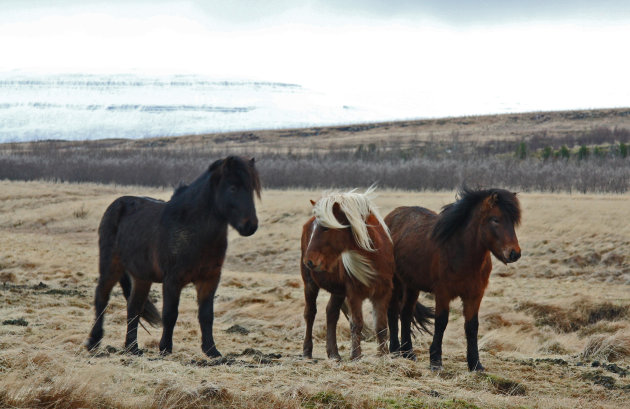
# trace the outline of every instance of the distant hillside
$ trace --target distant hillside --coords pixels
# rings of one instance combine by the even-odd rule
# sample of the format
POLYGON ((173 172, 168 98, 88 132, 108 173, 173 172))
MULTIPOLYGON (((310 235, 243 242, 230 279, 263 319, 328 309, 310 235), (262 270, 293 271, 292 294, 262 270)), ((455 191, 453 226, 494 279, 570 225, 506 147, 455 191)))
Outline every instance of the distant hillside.
POLYGON ((419 190, 450 190, 463 184, 505 187, 525 191, 627 192, 630 188, 630 159, 627 152, 630 139, 630 108, 618 109, 530 113, 361 124, 340 126, 223 133, 142 139, 111 139, 91 141, 48 141, 0 144, 0 178, 19 180, 49 180, 168 186, 191 180, 214 159, 230 154, 255 156, 265 185, 269 187, 353 187, 377 183, 385 187, 419 190))

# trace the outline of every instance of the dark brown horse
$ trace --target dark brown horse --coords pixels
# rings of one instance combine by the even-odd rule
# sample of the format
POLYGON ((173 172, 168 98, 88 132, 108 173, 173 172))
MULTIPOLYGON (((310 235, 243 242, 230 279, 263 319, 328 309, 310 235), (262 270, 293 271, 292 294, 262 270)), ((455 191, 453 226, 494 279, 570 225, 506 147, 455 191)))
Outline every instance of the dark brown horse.
POLYGON ((394 270, 393 246, 387 227, 369 198, 372 188, 364 194, 354 192, 330 194, 320 199, 317 203, 313 202, 313 215, 303 227, 301 243, 301 271, 304 284, 306 330, 303 349, 303 355, 308 358, 312 358, 312 330, 316 312, 316 301, 320 287, 332 293, 326 310, 327 316, 327 354, 330 359, 340 360, 336 338, 336 327, 344 299, 347 297, 351 316, 352 360, 361 357, 360 339, 363 327, 362 304, 364 299, 369 298, 373 304, 375 323, 379 354, 387 354, 387 310, 390 300, 394 270))
POLYGON ((467 361, 469 370, 484 370, 479 358, 477 343, 478 327, 478 310, 487 285, 492 267, 490 252, 503 263, 511 263, 520 259, 521 253, 514 227, 519 225, 521 215, 519 202, 515 194, 502 189, 474 190, 464 188, 459 192, 457 201, 444 207, 439 215, 432 211, 419 207, 400 207, 391 212, 385 219, 393 237, 396 266, 396 276, 394 294, 388 315, 390 332, 390 352, 399 352, 411 359, 416 359, 412 349, 410 324, 420 290, 433 293, 435 297, 435 328, 430 349, 431 369, 442 369, 442 339, 448 320, 450 302, 457 297, 462 298, 467 342, 467 361), (398 340, 398 315, 400 311, 401 344, 398 340), (398 301, 402 298, 403 302, 401 309, 398 301))
POLYGON ((163 332, 159 347, 161 353, 172 353, 172 336, 178 313, 180 294, 183 287, 192 282, 196 286, 199 309, 198 316, 202 334, 202 351, 210 357, 220 356, 213 338, 213 303, 227 247, 227 235, 228 223, 244 236, 252 235, 257 229, 258 223, 253 196, 254 192, 260 197, 260 181, 252 160, 231 156, 215 162, 190 185, 179 187, 168 202, 142 197, 124 196, 115 200, 105 211, 99 227, 99 279, 95 296, 96 319, 87 344, 89 350, 95 348, 102 339, 104 314, 112 287, 119 281, 127 300, 127 331, 125 346, 130 353, 140 354, 137 343, 137 328, 140 316, 154 325, 160 321, 159 313, 147 298, 152 282, 163 282, 163 332))

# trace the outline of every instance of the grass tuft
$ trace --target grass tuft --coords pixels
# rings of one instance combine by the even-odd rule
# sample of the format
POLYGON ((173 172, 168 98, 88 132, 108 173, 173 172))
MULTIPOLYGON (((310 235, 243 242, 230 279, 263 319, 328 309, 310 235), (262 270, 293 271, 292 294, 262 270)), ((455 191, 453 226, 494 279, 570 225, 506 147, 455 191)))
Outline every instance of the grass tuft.
POLYGON ((591 336, 588 340, 583 352, 582 355, 584 359, 599 359, 611 361, 611 362, 630 357, 630 334, 619 332, 611 336, 599 334, 591 336))

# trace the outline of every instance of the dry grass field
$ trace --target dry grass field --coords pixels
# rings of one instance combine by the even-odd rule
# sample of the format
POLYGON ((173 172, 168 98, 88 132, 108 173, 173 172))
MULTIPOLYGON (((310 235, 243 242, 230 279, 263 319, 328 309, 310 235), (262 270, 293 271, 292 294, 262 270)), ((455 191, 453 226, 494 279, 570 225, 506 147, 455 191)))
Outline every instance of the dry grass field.
MULTIPOLYGON (((258 207, 260 227, 255 235, 246 239, 230 230, 228 255, 216 300, 215 338, 224 358, 217 361, 207 360, 201 351, 193 287, 184 290, 174 337, 174 353, 164 359, 157 354, 160 329, 139 330, 139 344, 146 352, 140 357, 121 354, 125 328, 125 303, 119 287, 114 291, 105 321, 105 337, 100 351, 89 353, 82 347, 93 321, 92 297, 97 277, 97 226, 105 207, 123 193, 168 199, 172 191, 128 186, 1 181, 0 206, 0 407, 66 407, 179 408, 184 407, 285 408, 615 408, 630 407, 630 195, 522 194, 523 224, 517 231, 524 256, 516 263, 506 267, 497 261, 480 312, 480 354, 487 373, 469 373, 466 368, 463 320, 459 303, 454 301, 444 343, 444 370, 435 374, 428 369, 429 335, 419 335, 415 343, 418 362, 376 356, 375 342, 365 341, 363 360, 349 362, 349 325, 340 319, 339 343, 342 363, 325 360, 325 292, 320 293, 315 330, 313 361, 300 358, 304 326, 302 285, 299 273, 299 241, 301 226, 311 212, 308 199, 320 196, 318 191, 290 190, 266 190, 258 207)), ((376 201, 385 215, 396 206, 414 204, 436 209, 454 200, 454 193, 381 191, 376 201)), ((151 295, 161 306, 161 287, 155 285, 151 295)), ((420 298, 431 305, 427 295, 420 298)))

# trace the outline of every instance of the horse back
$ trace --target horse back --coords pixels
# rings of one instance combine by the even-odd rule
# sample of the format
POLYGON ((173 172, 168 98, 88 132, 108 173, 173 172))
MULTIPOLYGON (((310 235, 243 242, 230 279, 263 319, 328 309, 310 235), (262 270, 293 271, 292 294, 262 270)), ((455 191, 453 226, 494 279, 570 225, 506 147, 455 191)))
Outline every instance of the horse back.
POLYGON ((431 238, 431 232, 437 220, 438 214, 424 207, 415 207, 398 207, 386 216, 384 220, 389 228, 394 245, 394 253, 396 268, 396 274, 402 282, 423 291, 432 291, 433 285, 437 278, 433 276, 437 269, 433 268, 439 261, 439 251, 431 238))

